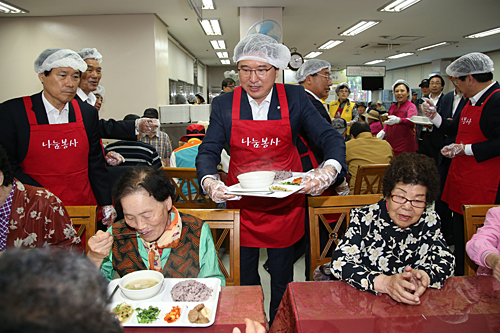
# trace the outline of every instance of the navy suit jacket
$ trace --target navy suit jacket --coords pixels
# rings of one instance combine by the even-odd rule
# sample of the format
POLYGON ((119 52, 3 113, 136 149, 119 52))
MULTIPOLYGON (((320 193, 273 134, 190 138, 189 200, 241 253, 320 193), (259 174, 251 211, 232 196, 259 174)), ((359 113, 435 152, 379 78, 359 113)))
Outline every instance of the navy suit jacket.
MULTIPOLYGON (((311 103, 303 87, 299 85, 285 85, 285 89, 289 110, 293 144, 297 147, 298 132, 304 129, 310 140, 322 150, 324 155, 324 160, 333 159, 339 162, 342 167, 339 177, 344 177, 348 171, 345 161, 345 143, 343 138, 332 126, 328 124, 311 103)), ((225 143, 230 143, 231 137, 233 92, 217 96, 212 102, 212 108, 209 127, 200 147, 196 161, 199 182, 204 176, 217 174, 217 166, 220 161, 220 155, 225 143)), ((275 84, 273 91, 268 116, 269 121, 281 119, 281 111, 278 107, 279 103, 275 84)), ((246 93, 243 89, 241 102, 240 119, 247 120, 253 120, 251 108, 246 93)))
MULTIPOLYGON (((102 119, 99 119, 99 129, 100 137, 106 139, 114 139, 123 140, 136 141, 137 137, 135 134, 135 120, 125 120, 117 121, 113 119, 106 120, 102 119)), ((89 103, 83 102, 79 96, 75 94, 75 98, 80 102, 85 103, 91 106, 89 103)))
MULTIPOLYGON (((29 175, 25 173, 20 165, 24 160, 28 151, 30 139, 30 127, 24 104, 22 98, 16 98, 0 104, 0 142, 6 149, 15 178, 28 185, 44 187, 29 175)), ((88 104, 76 98, 81 110, 83 121, 89 144, 88 167, 89 178, 92 189, 97 201, 100 206, 112 204, 111 191, 111 186, 100 140, 97 110, 88 104)), ((42 100, 41 93, 30 96, 33 104, 32 108, 35 113, 38 124, 48 124, 48 117, 42 100)), ((70 102, 69 115, 69 122, 76 122, 75 113, 72 104, 70 102)))

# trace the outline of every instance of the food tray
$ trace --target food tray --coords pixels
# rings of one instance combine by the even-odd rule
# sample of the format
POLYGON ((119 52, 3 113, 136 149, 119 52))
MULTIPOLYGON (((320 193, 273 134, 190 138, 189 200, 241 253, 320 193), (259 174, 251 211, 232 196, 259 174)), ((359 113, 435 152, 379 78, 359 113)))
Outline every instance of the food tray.
POLYGON ((252 196, 274 198, 284 198, 296 193, 301 189, 305 187, 305 185, 284 185, 280 183, 286 182, 290 182, 296 178, 303 177, 306 173, 297 173, 293 173, 294 176, 279 182, 273 184, 273 185, 260 189, 243 189, 239 183, 228 187, 228 194, 243 196, 252 196), (270 190, 270 186, 279 186, 284 188, 289 191, 276 191, 270 190))
MULTIPOLYGON (((155 322, 147 324, 137 322, 137 311, 135 311, 129 320, 122 324, 125 327, 207 327, 213 325, 216 316, 218 300, 221 287, 221 281, 216 278, 185 278, 181 279, 165 278, 162 286, 158 294, 151 298, 143 300, 132 300, 126 297, 119 288, 112 299, 109 310, 111 311, 115 306, 123 302, 130 304, 134 309, 139 308, 147 308, 151 305, 160 309, 160 314, 155 322), (186 280, 194 280, 203 283, 214 290, 211 296, 207 301, 201 302, 176 302, 172 300, 170 293, 173 286, 178 283, 186 280), (211 310, 209 319, 209 323, 203 324, 198 324, 189 322, 188 317, 188 312, 201 303, 211 310), (181 307, 181 315, 179 319, 173 323, 169 323, 164 320, 165 315, 171 311, 174 305, 181 307)), ((108 285, 108 293, 111 294, 121 279, 114 279, 108 285)))
POLYGON ((429 118, 422 116, 413 116, 410 118, 408 118, 410 121, 416 124, 421 125, 433 125, 433 123, 429 121, 429 118))

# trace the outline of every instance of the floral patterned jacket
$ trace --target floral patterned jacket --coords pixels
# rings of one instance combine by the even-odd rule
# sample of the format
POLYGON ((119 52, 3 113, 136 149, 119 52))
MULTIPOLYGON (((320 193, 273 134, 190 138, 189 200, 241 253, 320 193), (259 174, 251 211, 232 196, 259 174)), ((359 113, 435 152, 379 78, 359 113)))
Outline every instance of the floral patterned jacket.
POLYGON ((447 278, 453 275, 455 260, 442 235, 440 219, 436 212, 428 209, 423 213, 418 222, 404 229, 397 226, 390 218, 387 210, 385 198, 378 203, 360 208, 352 209, 351 214, 351 219, 347 230, 332 256, 331 271, 335 277, 346 282, 357 289, 377 294, 374 288, 374 280, 379 274, 392 275, 402 273, 406 266, 425 271, 429 275, 431 288, 441 288, 447 278))
POLYGON ((14 179, 15 187, 12 204, 11 214, 9 220, 9 228, 7 238, 7 247, 28 248, 43 247, 51 245, 68 249, 74 252, 83 252, 81 241, 76 232, 69 216, 61 200, 45 188, 35 187, 29 185, 25 185, 16 179, 14 179))

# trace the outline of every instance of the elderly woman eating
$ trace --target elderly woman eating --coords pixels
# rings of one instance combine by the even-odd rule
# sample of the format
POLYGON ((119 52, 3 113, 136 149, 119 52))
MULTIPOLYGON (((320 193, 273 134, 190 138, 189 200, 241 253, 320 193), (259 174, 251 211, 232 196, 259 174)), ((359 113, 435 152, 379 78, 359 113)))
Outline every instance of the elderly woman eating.
POLYGON ((391 161, 383 177, 383 199, 375 204, 352 210, 348 229, 333 254, 330 268, 333 275, 360 290, 387 294, 396 301, 414 305, 420 304, 420 298, 428 287, 440 289, 454 271, 454 257, 447 246, 442 234, 439 216, 427 205, 437 199, 439 191, 439 175, 433 160, 423 155, 404 152, 391 161))
POLYGON ((175 187, 166 176, 163 171, 148 168, 132 168, 128 170, 117 180, 114 190, 115 202, 121 205, 124 215, 124 220, 116 222, 105 232, 100 231, 88 241, 89 248, 88 257, 98 266, 105 277, 111 280, 116 272, 121 276, 134 271, 147 269, 161 271, 166 277, 181 278, 197 278, 217 277, 225 284, 225 279, 219 268, 216 250, 212 238, 209 226, 199 219, 190 215, 179 213, 172 203, 175 192, 175 187))

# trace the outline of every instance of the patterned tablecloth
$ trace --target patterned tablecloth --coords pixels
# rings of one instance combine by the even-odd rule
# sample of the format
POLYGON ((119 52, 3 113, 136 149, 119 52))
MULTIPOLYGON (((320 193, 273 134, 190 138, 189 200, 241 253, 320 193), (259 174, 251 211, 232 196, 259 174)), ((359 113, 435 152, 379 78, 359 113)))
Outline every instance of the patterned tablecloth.
POLYGON ((245 332, 244 318, 249 318, 259 322, 266 327, 268 327, 268 322, 264 311, 263 304, 264 297, 261 286, 230 286, 221 288, 215 322, 212 326, 204 328, 165 328, 153 327, 149 328, 139 327, 124 327, 124 333, 141 332, 153 333, 156 332, 164 332, 168 333, 179 332, 185 333, 188 332, 205 333, 212 332, 231 333, 234 327, 238 327, 243 332, 245 332))
POLYGON ((288 285, 270 333, 293 332, 400 332, 500 332, 500 283, 490 276, 470 276, 449 278, 441 290, 428 289, 421 299, 421 305, 417 306, 404 305, 396 302, 386 295, 374 295, 368 292, 359 291, 344 282, 293 282, 288 285))

